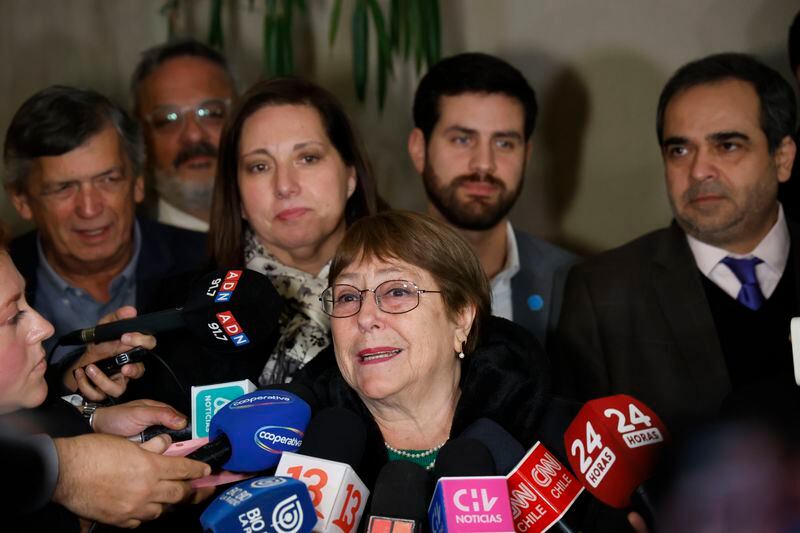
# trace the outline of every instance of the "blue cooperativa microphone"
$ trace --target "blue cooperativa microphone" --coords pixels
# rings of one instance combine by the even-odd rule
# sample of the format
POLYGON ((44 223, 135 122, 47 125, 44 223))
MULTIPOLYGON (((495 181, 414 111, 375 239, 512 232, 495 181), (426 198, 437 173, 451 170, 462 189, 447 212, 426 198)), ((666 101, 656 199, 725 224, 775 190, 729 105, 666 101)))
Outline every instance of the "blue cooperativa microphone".
POLYGON ((306 484, 291 478, 285 477, 266 476, 247 480, 229 488, 212 501, 199 519, 205 533, 241 533, 247 531, 271 533, 309 533, 318 521, 306 484))
POLYGON ((258 472, 276 466, 284 451, 296 451, 302 443, 305 430, 311 416, 311 409, 305 401, 293 393, 276 389, 253 391, 226 404, 211 420, 209 431, 209 442, 186 457, 210 464, 214 470, 221 468, 234 472, 258 472))

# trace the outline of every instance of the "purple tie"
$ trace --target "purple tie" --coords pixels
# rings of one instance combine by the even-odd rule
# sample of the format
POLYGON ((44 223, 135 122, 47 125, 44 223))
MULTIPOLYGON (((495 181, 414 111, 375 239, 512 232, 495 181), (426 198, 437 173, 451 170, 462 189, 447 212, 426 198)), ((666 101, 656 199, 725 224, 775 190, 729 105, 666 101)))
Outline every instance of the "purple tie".
POLYGON ((744 259, 738 259, 730 257, 726 257, 720 261, 728 266, 736 276, 742 285, 737 297, 737 301, 749 308, 756 311, 764 303, 765 299, 758 282, 755 271, 755 267, 764 261, 756 257, 744 259))

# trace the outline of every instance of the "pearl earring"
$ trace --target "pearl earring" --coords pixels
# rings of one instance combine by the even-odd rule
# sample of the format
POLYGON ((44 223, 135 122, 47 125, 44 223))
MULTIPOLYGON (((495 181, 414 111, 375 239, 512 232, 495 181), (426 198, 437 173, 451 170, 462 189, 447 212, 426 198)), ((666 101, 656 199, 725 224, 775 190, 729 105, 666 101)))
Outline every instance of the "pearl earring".
POLYGON ((463 351, 459 352, 458 357, 458 358, 463 360, 465 356, 464 352, 463 351))

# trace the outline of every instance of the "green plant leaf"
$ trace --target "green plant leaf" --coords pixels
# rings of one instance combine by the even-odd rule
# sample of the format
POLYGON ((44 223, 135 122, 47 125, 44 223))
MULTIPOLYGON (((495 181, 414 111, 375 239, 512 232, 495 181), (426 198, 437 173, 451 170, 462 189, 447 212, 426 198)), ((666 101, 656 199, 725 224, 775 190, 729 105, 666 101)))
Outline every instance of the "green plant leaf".
POLYGON ((333 46, 337 33, 338 29, 341 10, 342 0, 335 0, 332 9, 329 27, 329 46, 333 46))
POLYGON ((369 34, 368 17, 366 0, 357 0, 352 17, 353 68, 354 80, 358 99, 363 102, 365 100, 368 68, 368 40, 369 34))
POLYGON ((441 57, 441 21, 439 0, 430 0, 429 8, 430 20, 428 26, 429 36, 428 68, 437 63, 441 57))
POLYGON ((294 70, 293 57, 293 42, 292 38, 293 22, 293 12, 294 0, 284 0, 283 27, 282 44, 284 55, 284 70, 281 75, 292 74, 294 70))
POLYGON ((415 65, 417 74, 421 73, 422 61, 425 55, 426 37, 426 25, 428 20, 426 11, 427 1, 429 0, 410 0, 417 5, 416 13, 417 17, 417 27, 415 33, 415 65))
POLYGON ((385 100, 387 87, 387 79, 392 70, 391 50, 389 36, 386 30, 384 16, 382 11, 376 0, 366 0, 372 16, 375 29, 378 52, 378 61, 377 72, 378 82, 377 93, 379 107, 382 111, 385 100))
POLYGON ((395 52, 399 50, 400 44, 401 20, 401 0, 390 0, 390 18, 389 22, 390 30, 390 39, 391 49, 395 52))
POLYGON ((222 21, 222 0, 212 0, 210 7, 209 27, 208 42, 210 46, 222 49, 224 43, 222 21))

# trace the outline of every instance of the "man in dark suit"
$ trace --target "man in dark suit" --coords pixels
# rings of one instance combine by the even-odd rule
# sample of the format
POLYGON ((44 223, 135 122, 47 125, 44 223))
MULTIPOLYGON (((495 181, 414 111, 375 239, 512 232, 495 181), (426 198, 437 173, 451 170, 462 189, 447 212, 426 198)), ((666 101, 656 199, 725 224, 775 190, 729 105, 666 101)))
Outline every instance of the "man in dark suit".
POLYGON ((676 72, 663 89, 658 105, 657 132, 665 167, 667 191, 675 219, 673 224, 576 266, 569 275, 556 342, 555 362, 562 389, 582 399, 617 393, 630 393, 648 404, 671 424, 717 415, 728 394, 767 383, 780 387, 793 385, 789 321, 800 309, 799 229, 788 225, 777 197, 778 184, 789 178, 796 149, 792 136, 797 118, 792 88, 776 71, 743 54, 718 54, 687 64, 676 72))
POLYGON ((432 67, 421 81, 415 95, 413 113, 415 125, 408 142, 409 153, 416 169, 423 178, 428 198, 428 213, 436 218, 454 226, 475 250, 492 285, 492 313, 523 325, 544 344, 547 336, 554 328, 558 315, 566 273, 576 259, 573 254, 512 227, 507 216, 520 194, 527 161, 531 152, 531 138, 537 113, 536 94, 519 71, 501 59, 481 53, 466 53, 447 58, 432 67))
MULTIPOLYGON (((37 229, 14 240, 9 247, 11 256, 27 283, 28 300, 56 329, 49 348, 57 337, 71 330, 95 325, 100 318, 123 306, 149 307, 163 280, 198 268, 204 257, 205 235, 134 218, 135 207, 144 197, 142 173, 142 145, 137 124, 118 106, 97 92, 55 85, 36 93, 20 107, 9 126, 4 144, 5 187, 21 218, 35 222, 37 229)), ((52 362, 57 363, 66 351, 57 351, 52 362)))

